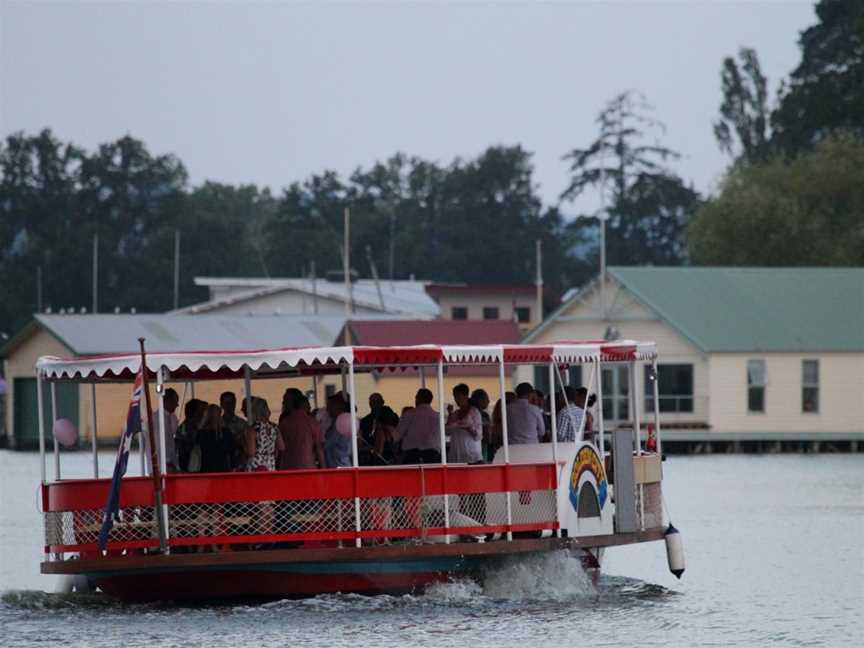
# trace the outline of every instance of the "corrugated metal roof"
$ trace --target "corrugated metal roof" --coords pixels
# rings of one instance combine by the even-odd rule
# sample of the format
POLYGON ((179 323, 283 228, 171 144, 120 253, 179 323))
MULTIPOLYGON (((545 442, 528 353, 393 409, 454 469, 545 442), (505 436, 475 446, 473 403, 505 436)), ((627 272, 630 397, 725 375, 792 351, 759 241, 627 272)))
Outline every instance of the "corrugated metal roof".
POLYGON ((481 321, 471 320, 407 320, 385 321, 358 321, 352 320, 350 324, 353 336, 352 340, 354 344, 375 346, 406 346, 424 344, 459 345, 513 344, 520 342, 521 335, 517 324, 508 320, 481 321))
POLYGON ((77 355, 136 352, 138 348, 137 338, 145 336, 147 349, 154 352, 262 349, 290 346, 328 346, 333 344, 344 324, 344 318, 324 316, 236 316, 202 315, 193 317, 182 315, 147 314, 48 315, 40 314, 35 316, 36 320, 77 355))
MULTIPOLYGON (((233 304, 289 290, 340 301, 345 301, 345 284, 320 278, 314 280, 302 278, 227 278, 195 277, 196 285, 237 289, 234 293, 180 309, 177 313, 193 313, 206 312, 225 305, 233 304)), ((438 306, 426 291, 427 282, 412 280, 380 281, 381 297, 384 303, 383 310, 374 279, 358 279, 353 282, 352 289, 354 303, 365 308, 391 313, 424 317, 437 317, 439 310, 438 306)))
POLYGON ((610 267, 608 273, 704 352, 795 352, 864 351, 864 268, 753 268, 699 267, 610 267))

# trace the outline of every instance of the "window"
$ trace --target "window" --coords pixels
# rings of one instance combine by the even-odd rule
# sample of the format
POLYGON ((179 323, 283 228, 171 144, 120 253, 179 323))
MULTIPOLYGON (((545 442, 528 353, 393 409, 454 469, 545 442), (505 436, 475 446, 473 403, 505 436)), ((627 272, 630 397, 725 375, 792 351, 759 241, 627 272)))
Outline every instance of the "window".
MULTIPOLYGON (((575 388, 583 386, 587 388, 589 386, 582 383, 582 365, 573 365, 568 368, 567 373, 569 376, 569 384, 575 388)), ((561 377, 567 380, 567 376, 563 375, 561 377)))
MULTIPOLYGON (((549 375, 549 366, 545 364, 543 365, 535 365, 533 373, 533 386, 537 389, 543 391, 544 395, 548 396, 550 392, 549 375)), ((582 386, 588 387, 582 384, 582 369, 581 365, 576 365, 560 371, 560 378, 567 383, 569 376, 569 384, 575 388, 582 386)), ((558 380, 558 375, 556 374, 554 383, 556 388, 556 393, 561 391, 561 387, 558 380)))
POLYGON ((451 318, 454 320, 468 320, 468 311, 467 307, 463 306, 454 306, 451 310, 451 318))
POLYGON ((530 307, 516 307, 515 310, 516 318, 519 323, 530 323, 531 319, 531 311, 530 307))
POLYGON ((807 413, 819 413, 819 360, 802 360, 802 412, 807 413))
POLYGON ((499 319, 499 307, 483 307, 483 320, 495 320, 499 319))
POLYGON ((629 408, 629 382, 630 378, 629 367, 624 363, 608 364, 602 370, 601 374, 603 394, 603 418, 613 425, 619 422, 629 420, 630 413, 629 408))
MULTIPOLYGON (((690 413, 694 411, 693 370, 693 364, 660 364, 658 368, 659 411, 670 413, 690 413)), ((645 412, 653 412, 654 408, 654 386, 652 378, 652 367, 646 364, 644 385, 645 395, 645 412)))
POLYGON ((748 360, 747 365, 748 407, 748 412, 753 413, 758 413, 765 412, 765 389, 767 382, 765 360, 748 360))
MULTIPOLYGON (((535 365, 533 369, 533 387, 542 391, 545 395, 549 395, 549 372, 548 365, 535 365)), ((556 379, 556 385, 557 383, 557 377, 556 379)))

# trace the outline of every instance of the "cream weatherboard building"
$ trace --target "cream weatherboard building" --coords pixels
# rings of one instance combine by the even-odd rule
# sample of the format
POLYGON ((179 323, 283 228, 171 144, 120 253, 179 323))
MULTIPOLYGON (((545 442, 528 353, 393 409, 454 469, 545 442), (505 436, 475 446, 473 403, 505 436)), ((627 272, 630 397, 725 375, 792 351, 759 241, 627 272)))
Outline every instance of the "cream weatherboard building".
MULTIPOLYGON (((745 440, 864 440, 864 269, 766 268, 610 267, 604 284, 597 279, 565 302, 524 340, 539 344, 560 340, 593 339, 626 339, 655 340, 660 354, 659 376, 661 419, 673 438, 745 440)), ((603 370, 604 416, 612 423, 628 421, 628 367, 624 364, 603 370)), ((635 375, 636 390, 645 395, 646 409, 651 405, 645 372, 635 375)))

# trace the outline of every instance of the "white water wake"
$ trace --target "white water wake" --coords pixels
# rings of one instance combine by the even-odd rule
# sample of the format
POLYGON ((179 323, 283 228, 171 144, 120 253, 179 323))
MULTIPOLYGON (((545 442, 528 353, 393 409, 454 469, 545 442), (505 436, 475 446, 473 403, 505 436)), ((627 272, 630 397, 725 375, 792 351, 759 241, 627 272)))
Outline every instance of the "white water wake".
POLYGON ((597 591, 583 568, 580 559, 565 551, 557 551, 548 553, 509 558, 494 568, 487 571, 481 585, 471 579, 462 579, 451 582, 432 585, 426 591, 424 599, 442 603, 471 601, 481 597, 489 599, 514 601, 521 600, 532 600, 561 601, 595 596, 597 591))

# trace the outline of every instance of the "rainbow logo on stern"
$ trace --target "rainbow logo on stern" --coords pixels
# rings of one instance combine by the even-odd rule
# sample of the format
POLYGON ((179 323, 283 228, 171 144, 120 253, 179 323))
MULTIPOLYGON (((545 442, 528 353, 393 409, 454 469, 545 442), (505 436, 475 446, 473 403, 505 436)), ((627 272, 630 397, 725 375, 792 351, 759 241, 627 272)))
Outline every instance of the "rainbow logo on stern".
POLYGON ((591 483, 596 490, 600 510, 604 507, 606 501, 608 486, 604 468, 601 459, 593 446, 586 444, 581 447, 577 453, 572 466, 569 487, 569 498, 574 511, 578 511, 579 493, 583 483, 587 481, 591 483))

